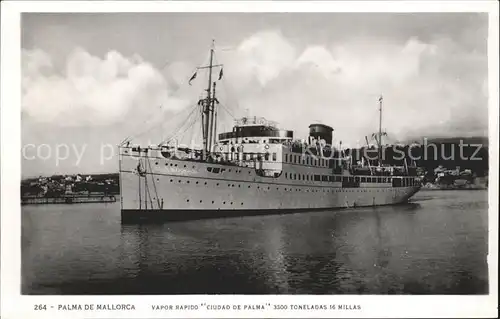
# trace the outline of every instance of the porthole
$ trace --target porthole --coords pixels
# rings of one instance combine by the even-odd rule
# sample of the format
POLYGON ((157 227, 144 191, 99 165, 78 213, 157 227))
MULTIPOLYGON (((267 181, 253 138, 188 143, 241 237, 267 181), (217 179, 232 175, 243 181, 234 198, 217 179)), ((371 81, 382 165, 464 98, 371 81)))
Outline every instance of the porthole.
POLYGON ((250 186, 249 184, 248 188, 252 187, 250 186))
POLYGON ((191 182, 189 181, 185 182, 189 184, 191 182))
POLYGON ((217 183, 216 186, 219 186, 219 183, 217 183))
POLYGON ((196 180, 196 184, 199 184, 198 180, 197 182, 196 180))
POLYGON ((202 200, 200 200, 200 203, 202 203, 202 200))
POLYGON ((233 205, 233 202, 230 202, 231 205, 233 205))
POLYGON ((177 181, 180 183, 181 183, 181 180, 177 181))
POLYGON ((170 179, 170 182, 173 182, 173 179, 170 179))
POLYGON ((204 185, 207 185, 207 182, 205 182, 204 185))
POLYGON ((184 168, 187 168, 187 165, 184 165, 184 168))
POLYGON ((158 165, 158 162, 155 162, 155 165, 158 165))
POLYGON ((225 202, 224 200, 223 204, 227 203, 225 202))
POLYGON ((214 204, 214 201, 212 201, 212 204, 214 204))
POLYGON ((189 202, 189 199, 187 199, 187 202, 189 202))
POLYGON ((243 202, 240 204, 243 205, 243 202))

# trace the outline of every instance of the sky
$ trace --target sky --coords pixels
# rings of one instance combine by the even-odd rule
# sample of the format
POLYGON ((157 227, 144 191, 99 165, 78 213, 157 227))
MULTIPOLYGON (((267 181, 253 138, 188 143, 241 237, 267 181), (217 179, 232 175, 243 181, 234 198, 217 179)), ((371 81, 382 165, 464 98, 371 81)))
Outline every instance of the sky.
POLYGON ((223 79, 217 82, 217 96, 220 101, 218 132, 231 130, 233 119, 247 115, 260 116, 279 122, 280 128, 294 130, 296 138, 306 138, 309 123, 322 123, 334 127, 334 142, 353 147, 364 144, 365 137, 378 130, 378 97, 383 94, 383 127, 390 142, 420 140, 424 137, 448 137, 487 136, 488 109, 487 58, 488 14, 463 13, 133 13, 23 13, 22 18, 22 177, 56 174, 115 172, 119 169, 115 146, 129 136, 134 143, 157 143, 173 136, 184 142, 199 139, 201 123, 194 121, 199 112, 193 111, 207 84, 208 73, 199 71, 191 86, 187 83, 197 66, 207 65, 211 45, 214 40, 216 62, 223 65, 223 79))

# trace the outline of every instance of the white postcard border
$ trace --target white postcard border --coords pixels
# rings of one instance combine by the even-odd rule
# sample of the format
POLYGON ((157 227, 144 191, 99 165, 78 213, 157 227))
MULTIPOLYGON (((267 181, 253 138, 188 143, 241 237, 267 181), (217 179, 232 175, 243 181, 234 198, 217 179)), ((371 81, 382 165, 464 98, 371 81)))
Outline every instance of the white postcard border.
POLYGON ((491 317, 497 315, 498 285, 498 156, 499 116, 498 76, 499 36, 498 1, 416 1, 406 2, 400 1, 328 2, 324 1, 306 2, 243 2, 138 2, 130 1, 120 2, 102 1, 94 3, 81 1, 61 2, 23 1, 2 3, 1 18, 2 31, 1 95, 1 227, 1 311, 4 318, 65 318, 72 317, 100 318, 219 317, 427 317, 491 317), (489 216, 489 295, 479 296, 405 296, 311 295, 221 295, 126 296, 20 296, 20 256, 21 239, 20 202, 20 117, 21 78, 20 65, 20 12, 126 12, 242 12, 246 11, 263 12, 489 12, 488 60, 489 64, 489 143, 490 147, 489 216), (269 311, 234 310, 224 311, 152 311, 152 305, 200 305, 204 303, 214 305, 267 305, 304 305, 308 304, 325 305, 360 305, 362 310, 336 311, 273 311, 271 306, 269 311), (135 311, 55 311, 59 305, 129 304, 135 305, 135 311), (34 307, 39 304, 49 305, 48 311, 35 311, 34 307))

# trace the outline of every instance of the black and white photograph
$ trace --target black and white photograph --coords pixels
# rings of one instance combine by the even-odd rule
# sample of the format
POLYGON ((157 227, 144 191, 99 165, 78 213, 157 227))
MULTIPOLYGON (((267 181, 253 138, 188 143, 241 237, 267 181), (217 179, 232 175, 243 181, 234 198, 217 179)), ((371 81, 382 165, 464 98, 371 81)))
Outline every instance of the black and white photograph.
MULTIPOLYGON (((498 118, 491 127, 490 92, 488 56, 490 13, 484 12, 283 12, 22 12, 20 18, 20 194, 15 201, 20 208, 20 292, 21 296, 254 295, 419 295, 486 296, 498 293, 491 283, 491 228, 491 186, 497 187, 498 167, 492 163, 492 149, 498 149, 498 118)), ((353 316, 362 307, 353 299, 349 305, 329 305, 325 308, 351 311, 353 316)), ((284 305, 282 310, 322 310, 323 305, 284 305)), ((263 310, 272 304, 262 304, 251 310, 263 310)), ((2 164, 7 149, 2 144, 2 164)), ((2 220, 2 233, 9 229, 2 220)))

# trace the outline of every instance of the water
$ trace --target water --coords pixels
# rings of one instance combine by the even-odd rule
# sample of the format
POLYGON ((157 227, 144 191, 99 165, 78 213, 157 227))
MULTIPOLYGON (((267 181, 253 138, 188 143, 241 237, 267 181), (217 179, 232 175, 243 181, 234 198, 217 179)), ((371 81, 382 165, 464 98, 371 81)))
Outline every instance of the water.
POLYGON ((488 233, 487 193, 483 191, 422 191, 415 196, 412 203, 406 205, 295 214, 184 222, 159 225, 120 225, 119 204, 90 204, 22 206, 22 294, 484 294, 488 293, 487 243, 488 233))

